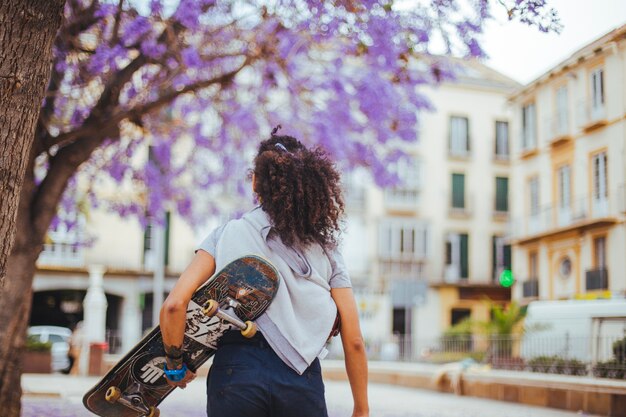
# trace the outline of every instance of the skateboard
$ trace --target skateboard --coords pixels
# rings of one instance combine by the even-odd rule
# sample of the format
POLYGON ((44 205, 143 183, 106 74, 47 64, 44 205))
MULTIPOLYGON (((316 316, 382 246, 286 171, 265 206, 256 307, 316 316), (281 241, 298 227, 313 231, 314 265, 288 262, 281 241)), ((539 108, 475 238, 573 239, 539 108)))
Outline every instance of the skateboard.
MULTIPOLYGON (((253 321, 265 311, 272 301, 278 289, 279 277, 277 270, 267 261, 257 256, 246 256, 229 263, 195 292, 187 308, 186 324, 183 346, 183 358, 188 368, 194 372, 216 352, 218 340, 225 332, 234 328, 239 328, 245 337, 253 337, 257 328, 253 321)), ((160 328, 158 325, 129 352, 90 390, 83 396, 83 404, 88 410, 102 417, 158 417, 160 413, 157 407, 175 388, 167 384, 163 369, 165 362, 165 355, 160 328)))

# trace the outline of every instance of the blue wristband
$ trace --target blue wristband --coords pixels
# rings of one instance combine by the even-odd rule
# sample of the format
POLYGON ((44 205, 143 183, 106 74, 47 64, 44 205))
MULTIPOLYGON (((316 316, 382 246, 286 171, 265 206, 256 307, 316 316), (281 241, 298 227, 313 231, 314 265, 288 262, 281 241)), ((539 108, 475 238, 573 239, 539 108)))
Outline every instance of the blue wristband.
POLYGON ((185 363, 181 369, 170 370, 167 368, 167 364, 164 364, 164 372, 167 378, 168 379, 173 382, 178 382, 182 380, 185 376, 188 369, 185 363))

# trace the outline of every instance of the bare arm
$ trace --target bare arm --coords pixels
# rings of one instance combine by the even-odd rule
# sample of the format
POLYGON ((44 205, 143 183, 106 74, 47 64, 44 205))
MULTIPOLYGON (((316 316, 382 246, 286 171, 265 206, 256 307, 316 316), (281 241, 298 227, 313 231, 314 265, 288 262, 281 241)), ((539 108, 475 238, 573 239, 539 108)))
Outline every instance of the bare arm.
POLYGON ((331 294, 337 306, 341 321, 341 338, 345 356, 345 361, 346 369, 351 388, 354 401, 353 417, 369 417, 368 391, 367 393, 368 374, 367 360, 364 341, 361 334, 357 308, 353 293, 351 288, 337 288, 331 290, 331 294))
MULTIPOLYGON (((210 277, 214 274, 216 266, 214 258, 207 252, 199 250, 181 276, 163 304, 160 313, 160 323, 163 341, 167 357, 166 357, 168 369, 179 369, 182 365, 182 348, 186 319, 186 312, 188 304, 196 290, 210 277)), ((189 371, 184 380, 177 383, 168 380, 169 384, 183 387, 195 376, 189 371)))

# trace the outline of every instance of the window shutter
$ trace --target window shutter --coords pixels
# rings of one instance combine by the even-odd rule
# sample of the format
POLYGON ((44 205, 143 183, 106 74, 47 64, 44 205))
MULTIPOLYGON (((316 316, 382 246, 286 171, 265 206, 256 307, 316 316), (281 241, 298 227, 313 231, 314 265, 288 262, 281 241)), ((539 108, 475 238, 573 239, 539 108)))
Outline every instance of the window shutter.
POLYGON ((460 234, 460 274, 461 278, 468 278, 469 271, 468 258, 468 234, 460 234))
POLYGON ((464 181, 465 177, 464 174, 452 174, 452 208, 465 208, 465 204, 464 181))

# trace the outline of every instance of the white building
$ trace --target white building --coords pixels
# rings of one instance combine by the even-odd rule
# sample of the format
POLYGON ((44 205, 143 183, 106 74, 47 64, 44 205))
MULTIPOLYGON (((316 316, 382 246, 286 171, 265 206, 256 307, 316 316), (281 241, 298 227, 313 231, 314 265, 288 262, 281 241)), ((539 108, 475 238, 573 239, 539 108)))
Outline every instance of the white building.
POLYGON ((410 162, 395 167, 406 183, 403 187, 381 190, 368 185, 363 175, 353 178, 349 188, 356 199, 358 209, 350 205, 345 252, 348 265, 356 265, 370 274, 353 273, 357 287, 365 288, 360 301, 365 338, 374 346, 381 346, 393 336, 413 341, 412 352, 418 353, 422 343, 431 343, 446 329, 466 317, 488 319, 489 310, 484 297, 503 304, 510 300, 510 289, 500 286, 498 278, 503 270, 511 267, 510 247, 505 240, 509 210, 510 147, 509 134, 510 109, 507 102, 508 97, 519 85, 510 79, 479 63, 458 61, 462 74, 455 83, 446 83, 428 92, 436 111, 421 115, 420 143, 407 150, 411 155, 410 162))
POLYGON ((512 96, 514 108, 513 129, 513 188, 518 191, 512 195, 512 221, 511 236, 514 247, 514 272, 521 284, 515 287, 513 297, 526 303, 534 299, 550 300, 580 298, 607 298, 626 294, 626 194, 626 25, 616 29, 581 49, 512 96))
MULTIPOLYGON (((499 286, 497 278, 503 269, 510 267, 510 253, 504 239, 509 209, 509 112, 506 98, 519 85, 480 63, 458 61, 462 74, 455 83, 445 83, 428 93, 436 111, 422 115, 419 143, 409 149, 410 162, 393 167, 405 181, 402 187, 385 190, 376 189, 366 173, 357 173, 347 177, 347 229, 343 250, 357 293, 364 335, 375 351, 395 335, 408 340, 433 340, 451 325, 469 316, 479 319, 488 317, 488 309, 483 300, 485 296, 502 303, 510 300, 510 290, 499 286)), ((102 299, 106 293, 106 338, 114 352, 129 350, 153 324, 152 305, 155 242, 153 228, 142 228, 138 221, 121 219, 116 215, 95 210, 82 230, 98 238, 92 247, 80 249, 74 246, 77 236, 59 231, 53 234, 40 259, 35 279, 32 324, 68 325, 82 318, 82 304, 88 287, 102 299)), ((192 257, 195 245, 220 221, 216 219, 203 230, 192 230, 179 218, 170 216, 166 225, 163 242, 165 253, 165 292, 169 290, 192 257)), ((417 344, 410 350, 417 352, 417 344)))

